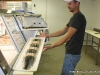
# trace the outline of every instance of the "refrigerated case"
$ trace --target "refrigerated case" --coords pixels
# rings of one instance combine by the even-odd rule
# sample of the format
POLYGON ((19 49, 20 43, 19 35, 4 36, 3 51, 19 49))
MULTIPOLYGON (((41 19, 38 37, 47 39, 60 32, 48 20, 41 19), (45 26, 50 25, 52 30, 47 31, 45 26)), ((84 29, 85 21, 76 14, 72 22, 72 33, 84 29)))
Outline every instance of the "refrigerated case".
POLYGON ((17 16, 19 15, 15 16, 14 17, 18 25, 20 30, 24 36, 26 41, 29 39, 27 38, 35 37, 36 33, 37 35, 38 30, 34 30, 30 31, 32 30, 27 30, 23 31, 22 28, 23 30, 23 24, 22 15, 17 16))
MULTIPOLYGON (((14 63, 13 64, 11 68, 12 75, 26 75, 24 74, 29 75, 33 75, 34 71, 37 71, 40 59, 42 53, 42 49, 44 44, 45 38, 36 37, 30 38, 29 38, 27 42, 26 42, 22 33, 19 28, 17 23, 13 15, 1 15, 2 19, 3 20, 7 31, 11 39, 16 50, 17 56, 16 54, 16 59, 13 60, 14 63), (38 48, 37 47, 37 52, 38 53, 34 54, 35 58, 34 61, 29 69, 27 69, 27 70, 23 68, 22 64, 24 64, 23 60, 24 62, 25 60, 25 56, 27 55, 27 51, 29 50, 31 45, 34 39, 35 41, 36 39, 41 40, 41 41, 38 48)), ((29 52, 28 54, 30 54, 29 52)), ((11 56, 10 54, 9 56, 11 56)))
MULTIPOLYGON (((14 61, 18 55, 18 52, 13 44, 12 40, 11 39, 9 34, 5 33, 5 35, 0 36, 0 49, 1 51, 0 52, 2 53, 0 55, 2 54, 3 56, 0 56, 0 61, 1 61, 1 63, 3 63, 4 64, 3 62, 5 60, 6 64, 5 64, 5 67, 7 64, 9 65, 9 70, 7 69, 7 72, 9 72, 11 68, 13 66, 14 61), (3 56, 5 56, 3 57, 3 56), (2 60, 3 60, 3 61, 2 60)), ((0 19, 1 19, 1 21, 5 28, 5 24, 3 19, 2 16, 0 15, 0 19)), ((4 65, 3 68, 4 68, 4 65)), ((2 65, 1 66, 2 66, 2 65)))
MULTIPOLYGON (((19 15, 15 16, 15 18, 20 28, 20 29, 25 37, 26 40, 31 37, 34 37, 34 35, 37 31, 37 35, 36 33, 37 36, 41 34, 38 32, 43 32, 47 34, 49 34, 49 29, 47 23, 43 20, 44 19, 40 17, 42 16, 38 14, 34 15, 36 14, 32 15, 23 15, 25 16, 19 15), (30 27, 31 26, 33 27, 30 27), (25 27, 26 27, 26 28, 25 29, 25 27)), ((45 40, 45 44, 47 44, 49 42, 49 38, 46 38, 45 40)))
POLYGON ((24 38, 22 34, 21 35, 21 31, 20 31, 18 26, 13 16, 9 14, 8 16, 8 14, 3 16, 2 17, 2 18, 5 24, 5 26, 10 36, 11 37, 16 48, 16 51, 17 49, 19 53, 25 44, 26 43, 24 38))

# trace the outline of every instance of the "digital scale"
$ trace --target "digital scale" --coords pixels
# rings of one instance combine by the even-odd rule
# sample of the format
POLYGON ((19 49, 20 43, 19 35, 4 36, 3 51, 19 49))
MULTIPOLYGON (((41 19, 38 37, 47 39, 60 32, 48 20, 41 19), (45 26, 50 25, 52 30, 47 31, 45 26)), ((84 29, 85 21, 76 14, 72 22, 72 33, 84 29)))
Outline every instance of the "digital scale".
POLYGON ((27 29, 28 28, 47 28, 47 25, 43 18, 41 18, 30 16, 24 16, 23 19, 23 26, 24 24, 23 28, 27 29))

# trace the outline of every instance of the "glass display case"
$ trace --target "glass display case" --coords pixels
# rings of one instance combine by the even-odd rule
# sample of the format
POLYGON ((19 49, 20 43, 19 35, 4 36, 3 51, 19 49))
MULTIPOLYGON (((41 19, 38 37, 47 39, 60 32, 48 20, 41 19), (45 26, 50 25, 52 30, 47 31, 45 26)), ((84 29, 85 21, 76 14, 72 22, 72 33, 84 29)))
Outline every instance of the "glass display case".
MULTIPOLYGON (((42 19, 40 14, 35 14, 33 15, 24 15, 24 16, 20 18, 19 16, 15 17, 19 23, 21 22, 21 24, 20 24, 19 24, 22 31, 25 35, 25 38, 28 39, 30 37, 34 37, 34 35, 35 33, 35 36, 39 36, 40 35, 39 32, 43 32, 48 34, 49 33, 49 29, 47 24, 43 19, 43 17, 42 19)), ((46 38, 45 40, 45 44, 47 44, 49 40, 49 38, 46 38)))
POLYGON ((13 39, 13 42, 15 46, 18 51, 19 52, 20 52, 25 44, 26 43, 24 38, 23 35, 22 35, 20 30, 15 20, 14 16, 10 15, 5 15, 1 17, 3 18, 3 19, 8 32, 9 32, 10 37, 13 39))
POLYGON ((18 16, 14 16, 17 23, 19 27, 19 28, 23 35, 25 40, 27 41, 29 38, 35 37, 38 31, 39 30, 26 30, 22 31, 23 27, 23 19, 22 21, 23 17, 20 15, 16 15, 18 16))
MULTIPOLYGON (((0 56, 0 59, 3 59, 3 60, 5 59, 10 68, 12 68, 13 64, 14 64, 14 61, 18 55, 18 52, 13 43, 12 39, 10 38, 10 35, 5 31, 5 34, 1 36, 0 36, 0 50, 1 50, 1 52, 3 54, 4 57, 2 57, 0 56)), ((1 15, 0 15, 0 20, 1 20, 2 24, 5 27, 5 23, 1 15)), ((3 61, 0 60, 2 64, 3 61)), ((5 28, 6 29, 6 28, 5 28)), ((0 54, 1 55, 1 54, 0 54)), ((8 72, 8 71, 7 72, 8 72)))
MULTIPOLYGON (((33 75, 34 72, 37 71, 41 56, 43 47, 44 46, 45 38, 41 37, 35 37, 35 36, 31 38, 28 39, 27 42, 26 42, 22 33, 16 20, 14 16, 9 14, 10 15, 5 14, 7 15, 1 15, 3 21, 5 25, 7 31, 12 41, 14 46, 16 49, 17 56, 15 60, 14 58, 12 62, 14 62, 12 68, 11 66, 12 74, 10 75, 33 75)), ((12 54, 8 56, 12 56, 13 59, 14 54, 12 54)))

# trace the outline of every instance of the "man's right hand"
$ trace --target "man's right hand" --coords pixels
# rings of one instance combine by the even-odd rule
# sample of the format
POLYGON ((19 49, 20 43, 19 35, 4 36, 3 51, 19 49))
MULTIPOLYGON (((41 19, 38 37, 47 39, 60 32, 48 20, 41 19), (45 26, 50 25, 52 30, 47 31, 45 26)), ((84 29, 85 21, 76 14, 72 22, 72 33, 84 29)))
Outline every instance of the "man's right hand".
POLYGON ((44 46, 42 51, 45 51, 52 48, 54 46, 50 45, 45 45, 47 46, 44 46))
POLYGON ((43 37, 47 38, 49 36, 43 32, 39 34, 41 35, 38 37, 43 37))

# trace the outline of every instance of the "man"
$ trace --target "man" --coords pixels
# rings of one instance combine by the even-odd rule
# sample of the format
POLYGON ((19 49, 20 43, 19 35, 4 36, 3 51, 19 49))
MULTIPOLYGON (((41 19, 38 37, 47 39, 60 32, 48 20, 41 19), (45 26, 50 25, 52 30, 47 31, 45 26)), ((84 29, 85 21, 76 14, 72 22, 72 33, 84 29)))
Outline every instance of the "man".
POLYGON ((44 47, 43 51, 59 46, 65 43, 67 44, 65 46, 66 50, 65 57, 62 70, 62 74, 60 75, 73 75, 75 74, 71 71, 74 71, 75 68, 80 59, 81 55, 79 54, 81 54, 81 50, 84 38, 85 29, 86 25, 86 20, 84 16, 80 11, 79 8, 80 4, 80 0, 65 0, 67 3, 69 11, 73 13, 73 16, 71 17, 69 22, 68 23, 63 29, 53 33, 49 34, 41 33, 41 36, 44 37, 48 38, 49 37, 55 37, 60 36, 65 34, 66 35, 59 40, 53 44, 51 45, 44 46, 44 47))

